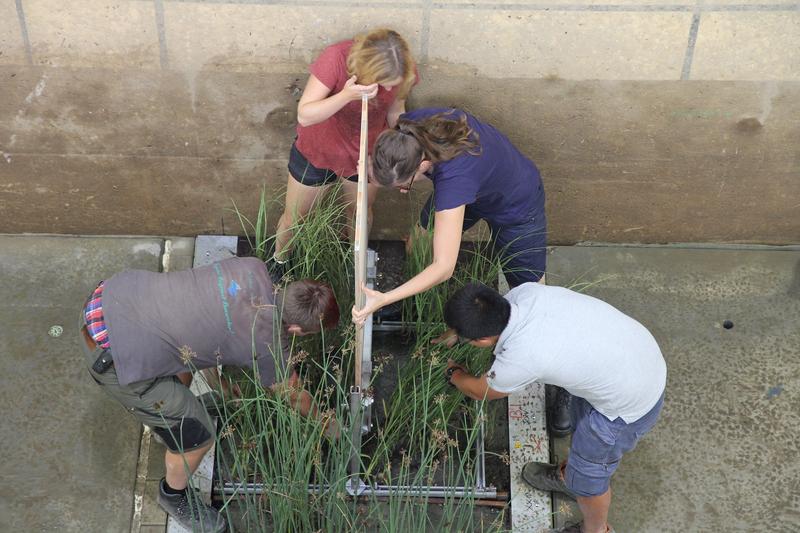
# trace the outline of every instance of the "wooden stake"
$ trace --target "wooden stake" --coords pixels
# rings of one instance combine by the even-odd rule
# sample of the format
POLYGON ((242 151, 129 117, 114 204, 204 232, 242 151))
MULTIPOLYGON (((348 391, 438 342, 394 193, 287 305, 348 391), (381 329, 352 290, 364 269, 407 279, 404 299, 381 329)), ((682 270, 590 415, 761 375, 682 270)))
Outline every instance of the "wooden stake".
MULTIPOLYGON (((354 239, 355 289, 355 306, 358 310, 364 307, 366 298, 363 287, 366 282, 366 256, 368 241, 368 213, 367 170, 366 166, 368 137, 368 97, 362 94, 360 142, 358 166, 358 181, 356 201, 356 210, 354 239)), ((364 345, 364 327, 356 328, 355 339, 355 387, 360 389, 362 385, 362 353, 364 345)))

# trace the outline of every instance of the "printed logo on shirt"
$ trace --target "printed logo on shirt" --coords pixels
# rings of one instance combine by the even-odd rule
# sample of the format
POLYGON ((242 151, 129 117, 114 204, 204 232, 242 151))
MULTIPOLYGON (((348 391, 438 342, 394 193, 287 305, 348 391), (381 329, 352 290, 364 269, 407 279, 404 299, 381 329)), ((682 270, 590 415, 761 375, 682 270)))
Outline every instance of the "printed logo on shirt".
POLYGON ((227 328, 229 332, 233 332, 231 315, 230 314, 230 305, 225 294, 224 279, 219 263, 214 263, 214 267, 217 277, 217 284, 219 291, 227 328))
POLYGON ((241 286, 234 280, 232 280, 229 286, 227 291, 230 296, 235 298, 238 292, 241 288, 241 286))

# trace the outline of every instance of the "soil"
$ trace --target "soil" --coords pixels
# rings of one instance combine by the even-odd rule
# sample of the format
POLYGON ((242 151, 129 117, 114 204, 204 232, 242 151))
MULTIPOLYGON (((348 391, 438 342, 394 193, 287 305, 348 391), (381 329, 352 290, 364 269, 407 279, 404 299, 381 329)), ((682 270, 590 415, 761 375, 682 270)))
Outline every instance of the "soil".
MULTIPOLYGON (((383 370, 374 382, 373 427, 379 427, 385 417, 381 400, 388 399, 397 385, 399 369, 405 360, 409 359, 413 341, 405 332, 373 332, 373 363, 376 367, 380 358, 389 358, 390 363, 384 365, 383 370)), ((495 486, 498 491, 508 492, 510 488, 510 468, 501 458, 507 457, 509 452, 508 437, 507 399, 488 402, 488 407, 485 437, 486 463, 486 483, 495 486)), ((383 292, 393 289, 406 281, 405 264, 405 244, 401 241, 370 241, 369 246, 376 251, 378 256, 375 288, 383 292)), ((400 302, 388 307, 381 315, 382 320, 401 320, 400 302)), ((246 240, 240 237, 238 255, 250 255, 251 251, 246 240)), ((497 510, 485 508, 476 508, 476 520, 483 513, 485 519, 492 515, 496 516, 497 510)), ((465 242, 462 246, 461 259, 465 256, 465 251, 473 247, 473 243, 465 242)), ((369 453, 369 438, 365 436, 365 452, 369 453)), ((393 459, 393 463, 400 461, 399 452, 393 459)))

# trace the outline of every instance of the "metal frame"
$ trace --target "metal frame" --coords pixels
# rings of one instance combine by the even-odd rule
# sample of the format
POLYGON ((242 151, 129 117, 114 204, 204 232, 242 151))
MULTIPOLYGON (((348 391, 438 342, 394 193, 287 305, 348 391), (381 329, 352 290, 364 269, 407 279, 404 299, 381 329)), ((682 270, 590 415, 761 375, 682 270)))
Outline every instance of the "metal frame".
MULTIPOLYGON (((484 437, 485 425, 484 411, 480 408, 478 433, 475 443, 476 460, 475 471, 476 483, 474 487, 457 486, 365 485, 360 476, 360 461, 362 446, 362 436, 370 431, 372 426, 371 407, 374 399, 365 393, 364 386, 370 383, 372 376, 372 316, 369 316, 363 327, 356 328, 354 357, 354 383, 350 390, 349 401, 351 441, 349 464, 350 478, 345 489, 353 497, 365 495, 387 496, 400 494, 418 497, 449 497, 497 499, 496 488, 486 486, 484 437)), ((367 249, 367 177, 366 164, 367 152, 368 100, 365 94, 361 101, 361 121, 354 245, 355 308, 363 308, 367 299, 362 287, 373 288, 376 272, 377 253, 367 249)), ((228 495, 243 493, 254 494, 264 493, 268 486, 262 483, 238 483, 228 482, 223 485, 221 492, 228 495)), ((317 485, 309 485, 308 491, 318 492, 327 488, 317 485)))
MULTIPOLYGON (((368 485, 363 482, 358 475, 362 436, 370 432, 372 428, 372 410, 373 398, 361 392, 360 387, 357 394, 351 388, 350 403, 351 420, 360 420, 360 424, 354 424, 351 428, 351 436, 353 447, 350 460, 350 469, 351 477, 345 488, 350 496, 372 496, 385 497, 404 494, 408 497, 498 499, 497 491, 494 486, 487 486, 485 470, 485 418, 483 408, 478 413, 479 419, 478 434, 475 440, 475 486, 395 485, 386 485, 382 484, 368 485)), ((363 327, 364 335, 361 357, 361 383, 369 384, 372 378, 372 331, 399 331, 405 329, 404 322, 386 322, 373 325, 372 321, 368 320, 363 327)), ((215 493, 224 495, 251 494, 257 495, 269 490, 270 485, 265 483, 238 483, 229 481, 214 489, 215 493)), ((368 249, 366 256, 366 286, 373 289, 376 277, 378 256, 374 250, 368 249)), ((310 484, 307 489, 312 493, 317 493, 327 490, 326 486, 310 484)))

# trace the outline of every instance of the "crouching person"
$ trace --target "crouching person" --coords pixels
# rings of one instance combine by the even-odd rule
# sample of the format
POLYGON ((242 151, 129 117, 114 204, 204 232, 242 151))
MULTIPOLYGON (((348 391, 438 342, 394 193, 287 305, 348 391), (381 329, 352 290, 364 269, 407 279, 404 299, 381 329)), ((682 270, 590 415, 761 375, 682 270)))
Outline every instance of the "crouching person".
POLYGON ((204 505, 198 497, 187 494, 188 480, 214 441, 214 429, 206 407, 187 387, 189 371, 223 365, 252 368, 262 385, 287 396, 306 415, 311 409, 310 394, 297 389, 297 375, 293 373, 287 381, 276 385, 276 362, 285 366, 289 356, 289 336, 314 333, 338 323, 339 307, 329 285, 309 280, 294 282, 275 292, 264 262, 254 258, 231 258, 211 265, 174 273, 158 273, 134 270, 120 273, 99 284, 87 301, 81 314, 80 330, 91 375, 105 391, 152 431, 168 447, 165 455, 166 477, 161 480, 158 502, 170 515, 189 530, 219 532, 226 529, 225 520, 214 508, 204 505))
POLYGON ((609 482, 623 455, 635 447, 639 439, 655 425, 662 408, 666 379, 666 365, 656 341, 644 326, 603 301, 564 288, 526 282, 504 296, 483 285, 470 284, 456 292, 445 306, 445 320, 450 329, 438 339, 452 345, 459 338, 477 347, 494 348, 494 360, 487 374, 475 377, 463 367, 449 360, 446 376, 451 383, 470 398, 500 399, 534 381, 563 387, 574 396, 572 411, 574 431, 569 455, 565 464, 528 463, 523 469, 522 478, 537 489, 562 492, 576 499, 583 515, 583 522, 557 531, 575 533, 603 533, 614 530, 606 523, 611 497, 609 482))

